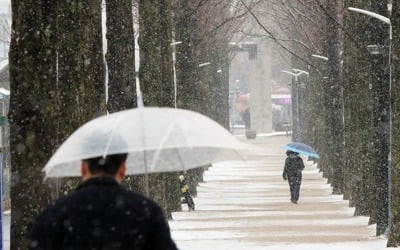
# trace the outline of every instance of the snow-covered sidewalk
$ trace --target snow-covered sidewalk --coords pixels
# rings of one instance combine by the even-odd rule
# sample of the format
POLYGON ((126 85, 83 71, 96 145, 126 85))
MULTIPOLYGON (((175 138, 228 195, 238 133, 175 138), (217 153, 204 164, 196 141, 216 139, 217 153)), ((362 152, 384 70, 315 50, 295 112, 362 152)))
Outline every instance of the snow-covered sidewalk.
POLYGON ((10 223, 11 215, 10 210, 8 210, 3 213, 3 249, 5 250, 9 250, 10 248, 10 223))
POLYGON ((228 162, 216 164, 205 173, 205 182, 200 184, 198 188, 198 195, 195 199, 196 211, 188 212, 185 205, 182 212, 173 213, 174 220, 170 221, 172 235, 180 250, 193 250, 216 249, 220 250, 253 249, 298 249, 355 249, 385 249, 386 241, 385 237, 375 237, 375 226, 367 226, 368 217, 353 217, 354 208, 348 208, 348 201, 343 201, 342 196, 331 195, 331 188, 316 167, 307 161, 304 172, 299 204, 295 205, 290 202, 289 188, 287 183, 282 178, 282 169, 285 158, 285 152, 281 146, 289 142, 290 138, 282 135, 272 137, 262 137, 252 141, 248 141, 251 153, 247 161, 239 162, 228 162))

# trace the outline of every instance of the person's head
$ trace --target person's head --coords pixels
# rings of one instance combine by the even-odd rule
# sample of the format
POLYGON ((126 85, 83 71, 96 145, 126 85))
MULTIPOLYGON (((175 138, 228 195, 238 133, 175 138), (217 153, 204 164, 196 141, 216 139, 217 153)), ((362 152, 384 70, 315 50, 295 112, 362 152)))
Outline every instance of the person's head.
POLYGON ((180 181, 184 181, 185 178, 184 175, 180 175, 179 177, 180 181))
POLYGON ((119 154, 108 155, 105 157, 100 156, 100 157, 91 158, 82 160, 81 165, 81 176, 83 180, 86 180, 94 177, 103 176, 111 176, 115 178, 119 183, 124 179, 126 172, 126 165, 127 153, 119 154))
POLYGON ((296 156, 299 154, 296 152, 294 152, 290 150, 287 150, 286 153, 287 156, 296 156))

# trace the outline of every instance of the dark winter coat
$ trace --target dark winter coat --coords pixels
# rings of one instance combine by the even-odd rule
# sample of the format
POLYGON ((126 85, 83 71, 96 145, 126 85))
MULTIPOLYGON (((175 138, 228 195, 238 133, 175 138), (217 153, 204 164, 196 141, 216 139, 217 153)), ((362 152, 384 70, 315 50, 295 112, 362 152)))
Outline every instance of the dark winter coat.
POLYGON ((171 238, 169 227, 160 207, 150 200, 142 196, 126 190, 111 177, 91 178, 79 186, 75 191, 46 208, 38 217, 32 227, 31 231, 29 249, 42 250, 138 250, 144 249, 165 250, 173 250, 177 249, 171 238))
POLYGON ((301 182, 302 174, 302 170, 305 168, 302 158, 296 155, 292 154, 286 158, 283 174, 283 177, 286 181, 286 179, 293 180, 297 182, 301 182))

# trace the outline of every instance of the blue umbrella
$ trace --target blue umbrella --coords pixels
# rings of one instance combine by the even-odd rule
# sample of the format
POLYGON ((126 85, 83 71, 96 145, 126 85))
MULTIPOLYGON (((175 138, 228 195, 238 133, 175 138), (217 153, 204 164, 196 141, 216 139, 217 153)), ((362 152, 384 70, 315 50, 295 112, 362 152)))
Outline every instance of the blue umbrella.
POLYGON ((314 149, 310 146, 306 144, 297 142, 294 142, 284 145, 284 149, 288 150, 312 157, 320 159, 319 158, 319 156, 314 149))

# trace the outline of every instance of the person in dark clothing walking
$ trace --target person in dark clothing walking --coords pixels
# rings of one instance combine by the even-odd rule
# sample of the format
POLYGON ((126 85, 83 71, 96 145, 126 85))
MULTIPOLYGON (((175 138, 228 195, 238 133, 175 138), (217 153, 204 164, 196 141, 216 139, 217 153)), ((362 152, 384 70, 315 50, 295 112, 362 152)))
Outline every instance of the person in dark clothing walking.
POLYGON ((28 249, 33 250, 137 250, 143 249, 166 250, 177 250, 176 246, 171 238, 169 226, 161 208, 155 203, 145 197, 127 190, 119 184, 125 178, 127 154, 117 154, 83 160, 81 164, 81 175, 83 182, 74 192, 56 201, 46 208, 37 218, 31 228, 28 249))
POLYGON ((188 206, 189 211, 194 211, 195 209, 195 204, 193 200, 189 191, 189 187, 186 182, 185 177, 182 175, 179 176, 180 184, 181 194, 183 198, 183 199, 182 203, 186 203, 188 206))
POLYGON ((302 171, 305 167, 302 159, 298 154, 298 153, 290 151, 287 151, 286 153, 287 155, 287 159, 286 157, 283 173, 283 178, 284 180, 288 180, 290 188, 291 200, 292 203, 297 204, 299 197, 301 181, 302 181, 302 171))

